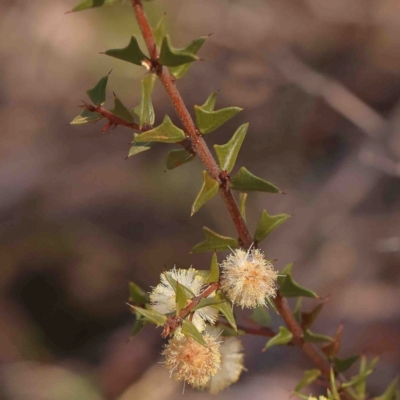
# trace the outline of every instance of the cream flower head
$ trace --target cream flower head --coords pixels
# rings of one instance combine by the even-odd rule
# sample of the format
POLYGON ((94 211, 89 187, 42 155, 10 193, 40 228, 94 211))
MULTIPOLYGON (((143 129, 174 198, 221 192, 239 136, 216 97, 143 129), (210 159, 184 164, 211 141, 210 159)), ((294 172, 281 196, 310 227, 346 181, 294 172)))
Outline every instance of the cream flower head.
POLYGON ((206 387, 210 390, 210 394, 216 394, 227 387, 236 382, 237 382, 244 368, 243 363, 244 355, 242 352, 243 348, 240 340, 235 337, 218 337, 220 333, 220 329, 213 327, 207 327, 207 332, 213 335, 217 336, 220 343, 221 365, 217 373, 213 376, 211 378, 206 387))
POLYGON ((239 249, 232 252, 220 265, 222 269, 221 284, 222 289, 233 303, 242 307, 253 308, 263 305, 266 306, 266 297, 275 297, 276 291, 276 287, 277 273, 274 269, 272 263, 265 259, 264 255, 259 249, 253 249, 246 251, 239 249))
POLYGON ((220 346, 215 337, 207 334, 204 335, 205 342, 207 343, 207 348, 193 339, 182 334, 179 334, 170 339, 168 343, 161 354, 165 356, 165 364, 171 375, 178 381, 184 381, 196 388, 204 388, 212 376, 216 374, 221 364, 221 356, 219 350, 220 346))
MULTIPOLYGON (((204 287, 205 282, 204 278, 194 268, 184 269, 174 269, 161 274, 161 281, 153 290, 150 295, 150 304, 153 309, 163 314, 169 314, 176 311, 176 293, 167 278, 167 275, 187 288, 196 296, 200 295, 203 285, 204 287)), ((192 322, 200 332, 204 331, 207 322, 214 324, 218 316, 218 310, 208 306, 195 311, 193 315, 192 322)))

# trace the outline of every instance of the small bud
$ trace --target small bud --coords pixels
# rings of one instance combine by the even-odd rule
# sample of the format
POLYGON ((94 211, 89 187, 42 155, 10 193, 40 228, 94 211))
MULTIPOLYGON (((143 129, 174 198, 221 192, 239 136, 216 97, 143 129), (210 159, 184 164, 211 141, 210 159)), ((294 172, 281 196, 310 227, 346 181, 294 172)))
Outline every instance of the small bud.
POLYGON ((221 288, 232 302, 242 307, 253 308, 266 305, 266 298, 275 296, 276 292, 276 287, 277 273, 274 269, 272 263, 265 259, 264 255, 259 249, 246 251, 238 249, 228 256, 221 264, 222 271, 221 284, 221 288))
POLYGON ((162 353, 165 357, 165 364, 171 375, 178 381, 184 381, 196 388, 203 388, 209 381, 211 376, 216 374, 221 363, 221 356, 219 350, 219 344, 214 336, 205 334, 204 337, 208 347, 203 346, 193 339, 182 334, 177 334, 168 343, 162 353))

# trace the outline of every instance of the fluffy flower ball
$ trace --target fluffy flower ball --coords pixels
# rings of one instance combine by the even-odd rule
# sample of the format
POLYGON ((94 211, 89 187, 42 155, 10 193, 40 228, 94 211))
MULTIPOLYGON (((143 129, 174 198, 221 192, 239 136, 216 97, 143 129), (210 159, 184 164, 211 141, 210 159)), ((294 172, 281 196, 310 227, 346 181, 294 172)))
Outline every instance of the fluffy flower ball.
POLYGON ((257 249, 246 251, 238 249, 228 256, 221 264, 222 271, 221 282, 221 288, 227 295, 232 302, 242 307, 253 308, 259 306, 266 305, 266 298, 275 296, 276 292, 276 287, 277 273, 270 262, 265 259, 264 254, 257 249))
MULTIPOLYGON (((244 359, 243 348, 240 340, 235 337, 222 337, 217 339, 221 341, 220 347, 221 359, 221 365, 217 373, 212 377, 207 385, 211 394, 216 394, 232 384, 238 381, 242 371, 244 370, 243 359, 244 359)), ((208 327, 207 332, 219 335, 218 328, 212 327, 208 327)))
POLYGON ((165 347, 162 353, 165 357, 165 364, 171 375, 178 381, 184 381, 196 388, 204 388, 209 381, 211 376, 216 375, 221 363, 221 355, 219 349, 220 346, 215 337, 207 334, 204 337, 208 347, 203 346, 193 339, 181 334, 173 337, 165 347))
MULTIPOLYGON (((196 297, 200 294, 205 282, 204 278, 193 268, 185 269, 174 269, 161 274, 161 282, 155 287, 150 295, 150 302, 153 309, 163 314, 169 314, 176 311, 176 293, 167 278, 167 275, 189 289, 196 297)), ((216 320, 218 315, 218 311, 211 307, 204 307, 194 312, 192 322, 201 333, 205 328, 206 322, 213 324, 216 320)))

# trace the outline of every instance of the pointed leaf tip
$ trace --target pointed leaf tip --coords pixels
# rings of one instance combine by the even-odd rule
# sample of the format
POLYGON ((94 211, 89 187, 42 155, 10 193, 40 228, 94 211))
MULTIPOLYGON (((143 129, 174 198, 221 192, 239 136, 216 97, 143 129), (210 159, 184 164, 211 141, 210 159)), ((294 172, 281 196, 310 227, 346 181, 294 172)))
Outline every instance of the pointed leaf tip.
POLYGON ((141 66, 143 60, 148 60, 148 58, 141 50, 135 36, 132 36, 129 44, 125 48, 117 49, 111 49, 106 51, 105 54, 109 56, 141 66))
POLYGON ((264 351, 274 346, 279 345, 284 345, 290 342, 293 338, 293 335, 286 327, 280 326, 278 334, 271 338, 266 344, 263 350, 264 351))
POLYGON ((203 227, 203 231, 206 237, 205 241, 202 242, 196 245, 192 248, 192 252, 197 253, 205 252, 210 251, 217 251, 228 250, 231 248, 237 248, 239 245, 238 240, 230 237, 223 236, 217 233, 206 227, 203 227))
POLYGON ((191 337, 203 346, 208 347, 206 342, 202 334, 201 334, 193 323, 186 319, 182 321, 182 333, 187 336, 191 337))
POLYGON ((235 164, 238 154, 247 132, 249 125, 247 122, 238 128, 230 140, 224 145, 213 145, 218 158, 220 168, 227 171, 228 173, 231 172, 235 164))
POLYGON ((115 96, 115 93, 114 95, 114 107, 110 112, 116 116, 129 123, 134 123, 134 119, 132 114, 125 106, 118 97, 115 96))
POLYGON ((290 215, 286 214, 269 215, 267 211, 263 210, 256 230, 254 238, 255 242, 259 242, 266 238, 269 234, 289 218, 290 218, 290 215))
POLYGON ((169 35, 166 35, 163 39, 161 47, 160 54, 158 61, 162 65, 170 67, 177 67, 198 60, 197 56, 188 52, 184 49, 176 49, 172 48, 170 41, 169 35))
POLYGON ((191 216, 197 212, 205 203, 213 198, 217 194, 219 186, 218 182, 210 177, 206 171, 203 171, 202 176, 203 174, 203 183, 201 188, 192 206, 191 212, 191 216))
POLYGON ((253 191, 257 191, 273 193, 280 193, 280 190, 275 186, 269 182, 262 179, 254 175, 250 172, 243 166, 236 175, 232 178, 231 183, 231 188, 234 190, 239 190, 244 192, 253 191))
POLYGON ((86 109, 83 109, 79 115, 73 119, 70 123, 72 125, 80 125, 90 123, 94 123, 102 119, 103 118, 101 114, 95 112, 91 112, 86 109))
POLYGON ((216 252, 214 252, 212 258, 209 275, 208 276, 206 280, 206 283, 209 283, 218 282, 220 277, 219 265, 218 264, 217 256, 216 252))
POLYGON ((183 131, 174 125, 167 114, 163 120, 162 124, 157 127, 136 136, 135 139, 135 143, 144 142, 155 142, 172 143, 176 143, 181 141, 185 139, 185 135, 183 131))
POLYGON ((221 126, 241 111, 244 109, 237 107, 229 107, 225 108, 215 111, 208 111, 199 106, 195 105, 196 124, 202 134, 207 134, 212 132, 221 126))

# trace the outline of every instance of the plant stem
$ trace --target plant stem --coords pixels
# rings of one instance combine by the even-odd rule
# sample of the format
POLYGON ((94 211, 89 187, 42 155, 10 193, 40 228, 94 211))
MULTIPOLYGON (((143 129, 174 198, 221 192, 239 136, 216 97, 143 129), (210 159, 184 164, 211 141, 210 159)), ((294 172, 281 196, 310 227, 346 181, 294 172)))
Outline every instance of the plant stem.
MULTIPOLYGON (((132 5, 138 22, 151 58, 154 65, 158 65, 157 74, 166 91, 170 98, 175 109, 192 142, 193 149, 199 157, 211 178, 218 181, 220 184, 219 192, 227 207, 239 235, 239 239, 243 247, 248 248, 252 245, 253 239, 245 222, 241 214, 237 204, 229 187, 229 176, 223 171, 221 171, 203 138, 199 132, 175 84, 175 80, 170 74, 167 68, 158 64, 157 60, 158 56, 158 52, 153 33, 142 5, 141 0, 131 0, 132 5)), ((301 348, 305 353, 322 372, 325 378, 329 381, 329 376, 330 366, 325 359, 312 344, 303 342, 303 330, 294 317, 285 298, 278 293, 274 301, 278 311, 293 335, 293 339, 294 344, 301 348)))

